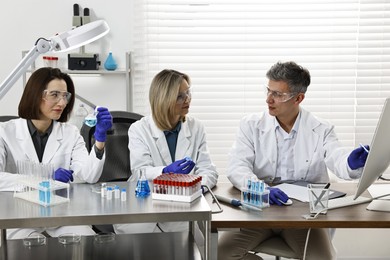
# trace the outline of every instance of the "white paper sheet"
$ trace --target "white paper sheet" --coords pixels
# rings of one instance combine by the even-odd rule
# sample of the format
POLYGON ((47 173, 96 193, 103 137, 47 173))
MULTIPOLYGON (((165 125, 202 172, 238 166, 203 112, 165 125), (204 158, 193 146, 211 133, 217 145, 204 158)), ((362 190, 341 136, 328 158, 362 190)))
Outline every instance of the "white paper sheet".
MULTIPOLYGON (((390 194, 390 184, 372 184, 368 189, 368 191, 373 198, 383 195, 388 194, 390 194)), ((383 199, 390 200, 390 195, 382 198, 379 199, 383 199)))
POLYGON ((304 202, 309 202, 309 196, 307 187, 303 186, 295 185, 293 184, 283 183, 278 185, 272 186, 278 188, 288 195, 291 198, 304 202))

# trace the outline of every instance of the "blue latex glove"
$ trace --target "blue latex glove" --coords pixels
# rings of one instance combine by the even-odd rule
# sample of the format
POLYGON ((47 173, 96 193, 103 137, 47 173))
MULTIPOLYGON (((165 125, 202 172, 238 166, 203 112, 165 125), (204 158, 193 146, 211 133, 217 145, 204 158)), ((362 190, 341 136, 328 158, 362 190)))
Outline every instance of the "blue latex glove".
POLYGON ((63 168, 58 168, 54 173, 53 178, 58 181, 62 182, 67 183, 74 180, 73 177, 73 170, 67 170, 63 168))
POLYGON ((278 188, 274 188, 270 187, 268 188, 270 192, 269 197, 270 204, 273 205, 275 204, 280 206, 284 205, 278 200, 282 200, 283 202, 287 202, 288 198, 289 199, 288 195, 286 195, 283 191, 278 188))
MULTIPOLYGON (((353 170, 355 170, 364 166, 367 158, 368 154, 362 147, 358 147, 352 151, 347 160, 349 167, 353 170)), ((369 146, 367 145, 366 144, 366 149, 369 150, 369 146)))
POLYGON ((112 126, 112 117, 110 113, 107 108, 103 107, 98 107, 97 109, 98 113, 96 117, 97 118, 97 122, 94 135, 96 140, 100 142, 105 142, 106 140, 106 133, 112 126))
POLYGON ((195 165, 195 163, 191 160, 184 158, 185 159, 178 160, 165 167, 163 170, 163 173, 174 173, 189 174, 194 167, 195 165))

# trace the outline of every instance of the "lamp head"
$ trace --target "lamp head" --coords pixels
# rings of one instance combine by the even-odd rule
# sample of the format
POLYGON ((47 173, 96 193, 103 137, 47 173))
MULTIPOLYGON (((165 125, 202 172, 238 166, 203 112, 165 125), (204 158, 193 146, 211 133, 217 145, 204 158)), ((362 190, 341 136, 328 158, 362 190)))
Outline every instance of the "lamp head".
POLYGON ((64 33, 59 34, 50 38, 51 43, 53 52, 61 52, 68 51, 73 49, 78 48, 94 41, 102 37, 108 33, 110 29, 107 23, 103 20, 96 20, 98 21, 91 22, 64 33))

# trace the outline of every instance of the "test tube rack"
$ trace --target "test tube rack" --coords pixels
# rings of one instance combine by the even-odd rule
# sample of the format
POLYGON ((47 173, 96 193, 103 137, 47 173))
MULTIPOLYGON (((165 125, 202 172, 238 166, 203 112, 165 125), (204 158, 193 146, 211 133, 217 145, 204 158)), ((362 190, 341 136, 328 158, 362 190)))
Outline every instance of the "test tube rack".
POLYGON ((270 206, 269 201, 269 191, 270 190, 266 189, 266 185, 263 181, 256 178, 249 178, 244 181, 244 187, 242 187, 241 192, 241 203, 245 205, 247 205, 261 209, 270 206))
POLYGON ((201 184, 202 176, 179 174, 175 174, 171 173, 169 174, 163 174, 153 179, 152 198, 158 200, 162 200, 184 202, 191 202, 202 195, 201 184))
POLYGON ((50 179, 48 180, 44 180, 36 178, 27 177, 23 177, 18 180, 18 184, 14 190, 14 197, 18 198, 41 205, 47 207, 69 202, 69 190, 70 184, 61 182, 50 179))

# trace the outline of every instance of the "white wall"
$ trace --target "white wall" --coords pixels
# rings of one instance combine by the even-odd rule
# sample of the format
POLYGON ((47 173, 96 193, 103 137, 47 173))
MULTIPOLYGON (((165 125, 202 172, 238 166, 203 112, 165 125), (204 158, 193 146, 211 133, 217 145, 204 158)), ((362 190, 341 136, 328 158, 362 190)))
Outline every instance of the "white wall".
MULTIPOLYGON (((109 34, 103 38, 84 47, 86 52, 99 53, 102 64, 111 50, 120 68, 125 68, 125 52, 131 50, 130 42, 131 36, 130 27, 131 9, 132 1, 122 1, 116 0, 112 1, 92 0, 69 1, 53 0, 29 1, 16 0, 5 2, 0 9, 1 29, 1 37, 2 41, 0 51, 0 81, 3 81, 21 60, 23 50, 30 50, 39 37, 48 38, 59 32, 67 31, 72 28, 73 4, 77 3, 82 8, 89 8, 92 20, 105 19, 111 29, 109 34)), ((96 104, 108 107, 112 110, 126 110, 125 83, 125 77, 123 76, 81 77, 72 76, 76 85, 76 92, 96 104)), ((21 79, 19 80, 0 102, 0 115, 17 115, 17 109, 23 88, 21 79)), ((60 58, 59 66, 67 68, 67 53, 63 53, 60 58)), ((37 60, 37 65, 43 64, 41 56, 37 60)))
MULTIPOLYGON (((22 51, 31 49, 38 37, 49 37, 58 32, 66 31, 71 28, 74 1, 52 0, 28 1, 15 0, 5 2, 0 10, 0 14, 2 25, 1 29, 0 68, 0 81, 2 82, 20 61, 22 51)), ((125 52, 132 50, 131 41, 130 21, 131 15, 132 1, 115 0, 111 1, 93 0, 80 0, 76 2, 82 7, 90 8, 92 19, 105 19, 111 28, 110 34, 85 48, 87 52, 99 53, 103 63, 110 49, 113 53, 119 66, 124 69, 125 63, 125 52)), ((358 230, 348 229, 336 233, 335 241, 341 259, 390 259, 390 250, 387 244, 390 230, 358 230)), ((74 78, 76 85, 76 91, 84 97, 99 105, 107 106, 112 110, 126 110, 124 78, 102 76, 93 78, 89 77, 74 78)), ((22 82, 20 79, 0 102, 0 115, 17 115, 17 108, 22 91, 22 82)), ((60 62, 60 66, 66 66, 66 60, 64 57, 60 62)))

